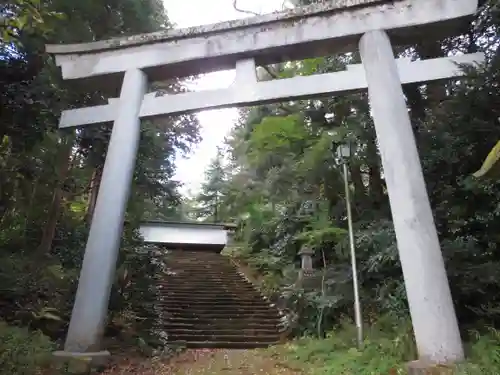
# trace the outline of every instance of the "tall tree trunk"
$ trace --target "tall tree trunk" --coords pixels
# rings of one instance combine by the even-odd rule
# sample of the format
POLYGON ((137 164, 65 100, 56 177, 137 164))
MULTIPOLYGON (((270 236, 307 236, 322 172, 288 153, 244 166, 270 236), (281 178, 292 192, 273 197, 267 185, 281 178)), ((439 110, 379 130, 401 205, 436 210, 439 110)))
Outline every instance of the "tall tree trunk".
POLYGON ((363 210, 366 206, 367 200, 366 190, 363 182, 361 170, 359 165, 351 165, 350 170, 351 180, 354 187, 353 202, 353 206, 355 209, 352 215, 356 215, 357 212, 356 207, 362 207, 363 210))
POLYGON ((86 214, 85 219, 88 225, 91 223, 96 203, 99 190, 102 177, 102 173, 103 167, 98 165, 94 170, 91 179, 90 183, 88 205, 86 214))
POLYGON ((63 194, 63 186, 70 169, 71 159, 71 153, 75 138, 74 134, 63 138, 58 155, 58 162, 56 186, 55 187, 48 213, 47 221, 43 231, 42 239, 38 247, 38 254, 43 255, 48 253, 51 249, 55 234, 60 211, 63 194))
POLYGON ((28 235, 29 227, 31 220, 31 216, 33 212, 33 207, 35 207, 35 201, 37 193, 38 187, 38 177, 34 182, 31 189, 32 189, 28 203, 28 204, 24 217, 24 237, 23 235, 25 247, 27 245, 29 240, 28 235))
MULTIPOLYGON (((426 119, 426 109, 429 105, 437 105, 446 98, 446 88, 442 82, 432 82, 426 84, 426 97, 421 89, 422 83, 419 83, 404 85, 403 90, 410 108, 410 114, 415 135, 418 139, 419 131, 419 125, 426 119)), ((430 40, 432 41, 425 41, 415 46, 415 50, 421 59, 428 59, 446 56, 439 41, 430 40)))
POLYGON ((426 116, 426 101, 420 89, 420 84, 417 83, 403 86, 403 90, 407 100, 408 105, 410 108, 410 114, 412 125, 414 132, 415 136, 418 136, 419 132, 419 124, 425 120, 426 116))
POLYGON ((218 208, 218 196, 217 194, 219 193, 216 193, 215 198, 214 216, 214 223, 217 223, 218 221, 218 213, 219 215, 218 208))
MULTIPOLYGON (((427 59, 443 57, 446 55, 443 49, 440 41, 436 41, 431 39, 418 44, 416 47, 416 51, 421 59, 427 59)), ((427 95, 429 102, 430 106, 437 106, 442 101, 446 98, 446 86, 441 82, 433 82, 427 84, 427 95)))
POLYGON ((373 137, 367 141, 367 151, 369 163, 369 172, 369 192, 372 199, 372 205, 376 208, 380 208, 382 203, 384 199, 384 183, 382 179, 381 172, 380 159, 379 155, 377 151, 376 141, 374 137, 373 137))

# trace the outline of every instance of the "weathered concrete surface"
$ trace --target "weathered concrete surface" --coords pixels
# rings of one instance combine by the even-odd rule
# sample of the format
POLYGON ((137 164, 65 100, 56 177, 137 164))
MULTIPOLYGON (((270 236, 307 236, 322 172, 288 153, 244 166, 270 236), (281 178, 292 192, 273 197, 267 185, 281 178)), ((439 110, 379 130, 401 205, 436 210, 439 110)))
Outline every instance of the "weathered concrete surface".
POLYGON ((308 247, 304 247, 299 251, 298 255, 299 254, 301 258, 301 270, 306 272, 310 272, 313 271, 312 255, 314 255, 314 251, 310 248, 308 247))
MULTIPOLYGON (((218 70, 233 69, 237 61, 246 58, 255 58, 257 65, 324 55, 348 49, 355 49, 357 41, 363 33, 376 29, 384 29, 390 33, 394 43, 402 43, 417 34, 421 37, 424 29, 431 27, 433 38, 449 26, 447 21, 455 21, 473 14, 477 9, 477 0, 399 0, 386 3, 374 3, 370 6, 340 10, 336 7, 310 8, 315 11, 307 12, 299 9, 290 13, 270 15, 250 20, 244 20, 175 32, 158 37, 140 37, 128 42, 106 41, 97 45, 77 46, 48 46, 47 51, 56 54, 56 63, 61 66, 64 79, 79 79, 109 75, 111 79, 122 75, 127 69, 136 68, 144 69, 152 81, 218 70), (146 39, 146 44, 140 44, 137 39, 146 39), (305 18, 299 19, 301 10, 305 18), (107 45, 109 49, 102 50, 107 45)), ((98 78, 99 83, 110 89, 119 87, 119 81, 98 78)))
POLYGON ((420 359, 434 363, 445 363, 458 361, 464 358, 463 348, 446 272, 417 149, 411 123, 390 41, 386 33, 380 30, 367 33, 360 40, 360 53, 367 79, 370 105, 378 141, 403 273, 417 347, 420 359))
MULTIPOLYGON (((251 77, 252 66, 248 61, 239 66, 234 84, 230 88, 161 96, 161 93, 149 93, 144 98, 140 114, 144 118, 175 114, 204 109, 254 105, 303 98, 310 98, 333 94, 337 95, 367 88, 367 84, 362 65, 348 65, 346 71, 310 76, 305 76, 262 82, 257 82, 251 77), (244 75, 240 75, 241 69, 244 75)), ((462 71, 457 64, 466 64, 481 63, 484 59, 484 54, 478 53, 444 58, 424 60, 413 62, 407 59, 397 59, 397 65, 402 83, 409 83, 431 81, 463 75, 462 71)), ((71 127, 92 124, 112 122, 118 114, 117 99, 109 99, 111 104, 63 111, 60 123, 61 128, 71 127)))
POLYGON ((140 34, 124 37, 88 43, 53 45, 47 45, 46 49, 48 53, 59 54, 66 54, 92 52, 101 51, 111 49, 117 49, 146 44, 149 44, 206 35, 210 35, 217 32, 229 31, 254 26, 263 26, 269 23, 274 23, 278 21, 288 21, 328 12, 335 12, 370 6, 378 4, 401 1, 403 0, 337 0, 326 2, 313 4, 278 12, 240 19, 233 20, 217 23, 178 29, 169 29, 152 33, 140 34))
POLYGON ((99 192, 87 242, 76 295, 64 349, 68 352, 80 353, 85 352, 95 352, 100 350, 100 344, 107 318, 109 296, 114 278, 117 258, 121 241, 125 212, 129 197, 140 137, 140 128, 139 109, 148 85, 146 75, 141 70, 129 70, 125 76, 117 113, 108 148, 99 192))
POLYGON ((417 360, 419 361, 413 361, 407 364, 408 375, 453 375, 457 372, 454 365, 448 366, 444 364, 437 364, 426 361, 417 360))

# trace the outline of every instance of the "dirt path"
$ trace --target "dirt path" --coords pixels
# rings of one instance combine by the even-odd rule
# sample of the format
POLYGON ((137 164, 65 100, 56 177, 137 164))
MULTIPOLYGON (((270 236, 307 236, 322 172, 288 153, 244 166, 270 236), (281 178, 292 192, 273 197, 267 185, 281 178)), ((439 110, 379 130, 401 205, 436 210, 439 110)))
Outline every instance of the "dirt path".
POLYGON ((129 359, 121 362, 105 372, 104 375, 224 375, 305 375, 296 369, 290 367, 282 360, 263 351, 243 350, 220 350, 191 350, 187 351, 175 358, 166 361, 158 360, 147 360, 129 359))

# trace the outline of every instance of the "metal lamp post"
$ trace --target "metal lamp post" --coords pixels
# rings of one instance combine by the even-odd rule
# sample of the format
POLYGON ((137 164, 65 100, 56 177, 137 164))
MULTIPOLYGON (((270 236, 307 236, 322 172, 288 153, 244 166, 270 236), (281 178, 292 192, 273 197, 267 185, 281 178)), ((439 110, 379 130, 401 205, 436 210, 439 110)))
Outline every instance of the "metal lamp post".
POLYGON ((348 171, 347 164, 351 154, 351 148, 349 143, 338 145, 337 150, 337 155, 342 165, 345 192, 345 196, 347 215, 348 223, 349 241, 353 279, 354 299, 355 321, 357 332, 357 341, 358 347, 362 347, 363 337, 363 331, 361 309, 358 278, 357 272, 356 257, 354 242, 351 205, 348 182, 348 171))

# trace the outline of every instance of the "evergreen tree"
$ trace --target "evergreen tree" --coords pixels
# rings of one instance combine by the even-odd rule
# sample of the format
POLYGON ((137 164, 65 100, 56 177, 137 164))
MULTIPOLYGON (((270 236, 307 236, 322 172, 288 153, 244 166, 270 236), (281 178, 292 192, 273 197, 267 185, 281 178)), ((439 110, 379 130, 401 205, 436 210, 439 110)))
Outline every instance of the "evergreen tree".
POLYGON ((224 155, 222 149, 218 146, 216 155, 212 160, 205 173, 205 180, 201 186, 201 190, 196 200, 198 204, 197 211, 197 217, 208 221, 219 222, 224 219, 223 198, 225 195, 225 187, 227 183, 227 174, 224 165, 224 155))

